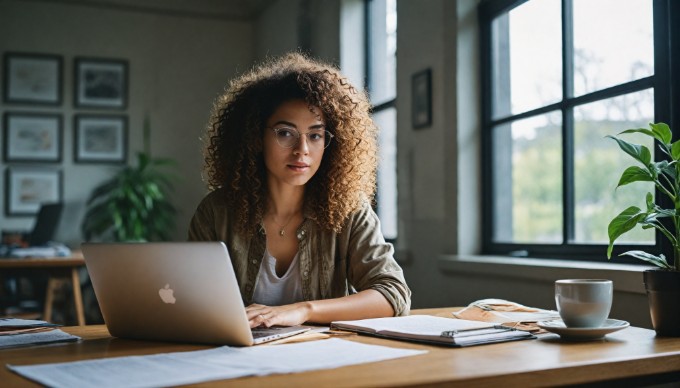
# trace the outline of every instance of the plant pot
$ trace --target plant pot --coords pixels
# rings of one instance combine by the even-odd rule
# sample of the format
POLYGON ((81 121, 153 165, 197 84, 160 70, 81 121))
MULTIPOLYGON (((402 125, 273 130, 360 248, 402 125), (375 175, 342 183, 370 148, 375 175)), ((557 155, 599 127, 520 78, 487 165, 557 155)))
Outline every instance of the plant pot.
POLYGON ((671 336, 676 337, 680 336, 680 271, 672 271, 655 269, 643 271, 643 276, 645 287, 647 292, 652 323, 657 335, 662 336, 671 336))

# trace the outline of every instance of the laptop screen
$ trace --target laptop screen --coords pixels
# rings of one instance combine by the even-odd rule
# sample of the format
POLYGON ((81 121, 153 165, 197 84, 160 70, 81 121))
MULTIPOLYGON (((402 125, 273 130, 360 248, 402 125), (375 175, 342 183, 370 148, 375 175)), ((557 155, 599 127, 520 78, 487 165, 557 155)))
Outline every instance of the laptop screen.
POLYGON ((59 223, 64 204, 60 202, 58 203, 42 204, 37 215, 35 224, 28 238, 29 246, 43 246, 53 239, 56 230, 59 223))

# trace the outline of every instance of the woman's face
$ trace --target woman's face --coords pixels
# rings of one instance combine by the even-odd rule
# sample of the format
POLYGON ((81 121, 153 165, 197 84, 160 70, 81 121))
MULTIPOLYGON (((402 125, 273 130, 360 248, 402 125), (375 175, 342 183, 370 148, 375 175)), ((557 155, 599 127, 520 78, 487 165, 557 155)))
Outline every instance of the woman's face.
POLYGON ((267 170, 269 185, 282 185, 303 186, 312 178, 319 168, 324 152, 324 138, 329 136, 326 130, 324 116, 320 109, 309 105, 306 101, 297 99, 285 102, 278 107, 267 121, 263 142, 263 150, 265 166, 267 170))

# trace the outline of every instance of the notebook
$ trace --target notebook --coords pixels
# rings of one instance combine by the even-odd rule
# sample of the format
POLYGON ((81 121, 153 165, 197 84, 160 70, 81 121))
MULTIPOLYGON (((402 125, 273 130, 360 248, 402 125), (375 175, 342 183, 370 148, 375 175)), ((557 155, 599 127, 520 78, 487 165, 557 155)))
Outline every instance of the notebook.
POLYGON ((349 321, 333 321, 330 328, 349 331, 387 338, 455 347, 461 347, 536 338, 531 333, 492 323, 424 315, 412 315, 408 316, 369 319, 349 321))
POLYGON ((294 335, 310 329, 304 326, 260 328, 251 330, 227 248, 223 242, 165 242, 161 243, 84 243, 81 247, 93 286, 106 326, 112 336, 123 338, 243 346, 258 344, 294 335))

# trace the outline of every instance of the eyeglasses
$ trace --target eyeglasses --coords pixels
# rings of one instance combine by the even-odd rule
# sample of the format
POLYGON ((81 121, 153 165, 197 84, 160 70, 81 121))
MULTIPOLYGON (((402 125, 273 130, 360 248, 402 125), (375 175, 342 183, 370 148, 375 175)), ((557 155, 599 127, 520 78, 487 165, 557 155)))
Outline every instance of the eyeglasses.
MULTIPOLYGON (((297 146, 300 140, 301 134, 296 128, 284 126, 278 126, 280 127, 267 128, 275 132, 275 137, 277 142, 281 147, 290 148, 297 146)), ((324 149, 328 147, 334 136, 333 134, 326 130, 316 129, 306 133, 308 146, 312 149, 324 149)))

